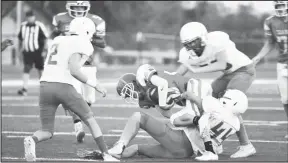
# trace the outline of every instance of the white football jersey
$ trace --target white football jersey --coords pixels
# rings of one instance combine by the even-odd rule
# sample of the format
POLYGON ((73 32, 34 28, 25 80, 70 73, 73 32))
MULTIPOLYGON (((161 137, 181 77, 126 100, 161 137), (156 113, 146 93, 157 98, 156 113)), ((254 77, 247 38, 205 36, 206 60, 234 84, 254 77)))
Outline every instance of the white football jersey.
POLYGON ((144 87, 148 81, 150 81, 151 76, 155 74, 156 73, 157 73, 156 69, 152 66, 148 64, 144 64, 142 65, 137 69, 136 78, 136 79, 141 85, 142 86, 144 87))
MULTIPOLYGON (((45 61, 43 74, 42 75, 40 81, 53 82, 64 83, 69 84, 74 86, 77 82, 78 80, 71 75, 70 72, 69 68, 69 64, 68 64, 70 56, 75 53, 79 53, 83 55, 87 55, 89 57, 92 55, 94 50, 92 45, 90 41, 86 38, 79 36, 58 36, 51 42, 51 46, 49 47, 48 54, 45 61)), ((83 60, 78 61, 84 64, 85 61, 83 57, 83 60)))
POLYGON ((222 106, 219 100, 211 96, 206 96, 208 97, 203 98, 202 103, 203 109, 206 113, 210 113, 209 123, 210 127, 210 136, 212 140, 215 144, 219 145, 225 140, 232 135, 237 131, 239 131, 240 127, 240 123, 239 118, 235 115, 229 110, 228 110, 222 106))
POLYGON ((252 63, 251 59, 248 57, 243 53, 237 49, 234 42, 230 40, 229 36, 227 33, 219 31, 215 31, 207 34, 207 43, 204 50, 202 55, 199 57, 187 51, 184 47, 180 50, 179 54, 179 58, 178 62, 183 63, 191 59, 192 60, 196 60, 201 58, 202 57, 209 56, 207 59, 202 62, 200 62, 198 66, 202 67, 207 66, 209 66, 209 64, 217 62, 220 58, 224 58, 227 63, 226 68, 226 70, 224 70, 224 73, 229 73, 233 72, 242 67, 248 65, 252 63))

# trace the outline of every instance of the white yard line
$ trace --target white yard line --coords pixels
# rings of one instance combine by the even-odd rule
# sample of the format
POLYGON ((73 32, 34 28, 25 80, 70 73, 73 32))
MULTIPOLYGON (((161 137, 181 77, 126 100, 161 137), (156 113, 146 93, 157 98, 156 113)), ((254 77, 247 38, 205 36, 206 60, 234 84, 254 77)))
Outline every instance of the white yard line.
MULTIPOLYGON (((81 161, 82 163, 82 161, 97 162, 97 161, 97 160, 80 159, 75 158, 37 158, 36 161, 73 161, 71 162, 77 161, 81 161)), ((25 158, 15 157, 1 157, 2 160, 25 160, 25 158)), ((104 161, 100 160, 98 162, 102 162, 104 161)))
MULTIPOLYGON (((288 122, 286 121, 262 121, 248 120, 244 120, 245 125, 260 126, 260 125, 269 126, 276 126, 286 124, 288 124, 288 122)), ((39 118, 39 116, 37 115, 18 115, 4 114, 3 113, 2 118, 13 118, 11 119, 20 118, 39 118)), ((127 121, 128 119, 129 118, 123 117, 113 117, 97 116, 93 116, 98 120, 112 120, 127 121)), ((69 116, 63 115, 58 115, 57 114, 56 119, 69 119, 69 120, 73 117, 69 116)), ((118 130, 110 130, 113 131, 120 131, 118 130)), ((162 117, 161 119, 163 119, 162 117)))
MULTIPOLYGON (((20 96, 16 96, 17 95, 13 96, 2 96, 2 101, 4 102, 13 101, 11 102, 16 101, 21 101, 34 100, 38 100, 39 98, 39 96, 24 96, 26 97, 20 96)), ((258 101, 263 102, 267 101, 269 102, 273 101, 280 102, 280 96, 279 98, 275 97, 248 97, 249 101, 258 101)), ((123 99, 114 95, 110 94, 112 95, 107 94, 109 95, 104 98, 97 98, 97 100, 106 101, 106 100, 117 101, 123 101, 123 99)))
MULTIPOLYGON (((114 108, 138 108, 138 106, 129 104, 94 104, 91 106, 96 107, 114 108)), ((2 107, 39 107, 39 104, 37 103, 2 103, 2 107)), ((248 110, 272 110, 281 111, 284 109, 281 107, 269 107, 271 106, 266 107, 262 106, 264 107, 249 107, 248 110)), ((178 106, 176 106, 174 107, 179 109, 182 107, 178 106)))
MULTIPOLYGON (((23 138, 23 136, 28 135, 30 135, 34 133, 32 132, 25 132, 9 131, 2 131, 2 134, 10 134, 6 136, 6 137, 10 136, 11 139, 12 138, 23 138), (14 134, 13 137, 11 137, 12 136, 11 134, 14 134), (20 135, 15 135, 18 134, 20 135)), ((273 143, 284 144, 288 144, 288 141, 278 141, 262 140, 250 140, 251 142, 266 143, 273 143)), ((71 132, 54 132, 54 135, 62 135, 71 136, 75 136, 75 134, 71 132)), ((119 137, 122 135, 118 134, 103 134, 104 137, 119 137)), ((151 136, 145 135, 137 135, 136 138, 152 138, 151 136)), ((233 142, 238 142, 239 140, 228 139, 224 141, 233 142)), ((85 135, 90 136, 92 135, 88 133, 85 135)))
MULTIPOLYGON (((22 80, 18 79, 11 80, 7 79, 6 80, 2 80, 2 87, 18 87, 22 85, 22 80)), ((254 81, 253 84, 262 85, 269 85, 273 84, 273 85, 277 84, 277 80, 273 79, 258 79, 254 81)), ((111 80, 107 81, 103 80, 103 82, 102 80, 103 86, 108 87, 116 86, 117 82, 118 79, 115 79, 115 82, 111 82, 111 80)), ((29 82, 29 86, 37 86, 39 85, 39 81, 35 79, 31 79, 29 82)), ((214 80, 212 79, 203 79, 203 81, 211 83, 214 80)))

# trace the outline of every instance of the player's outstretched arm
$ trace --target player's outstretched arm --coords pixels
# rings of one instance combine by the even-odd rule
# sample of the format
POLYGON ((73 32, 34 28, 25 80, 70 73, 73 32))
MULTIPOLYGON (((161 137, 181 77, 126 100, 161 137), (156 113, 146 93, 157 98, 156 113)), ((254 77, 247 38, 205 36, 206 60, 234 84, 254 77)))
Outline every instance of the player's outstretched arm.
POLYGON ((255 65, 263 58, 274 49, 275 46, 274 45, 271 41, 268 40, 270 39, 266 39, 265 43, 261 50, 260 51, 252 60, 255 65))
POLYGON ((176 127, 188 127, 192 125, 198 125, 198 123, 195 123, 197 121, 198 122, 199 118, 200 117, 196 116, 186 113, 186 114, 180 116, 176 118, 172 121, 172 124, 176 127))
POLYGON ((185 65, 181 64, 178 68, 176 72, 176 73, 181 75, 184 76, 188 71, 188 69, 185 65))
POLYGON ((88 60, 89 56, 82 54, 78 53, 73 53, 69 59, 69 68, 71 75, 81 82, 86 84, 94 88, 99 92, 103 94, 103 97, 105 97, 107 92, 104 87, 101 86, 97 79, 93 78, 90 77, 90 78, 86 76, 86 75, 81 72, 81 68, 87 60, 88 60))

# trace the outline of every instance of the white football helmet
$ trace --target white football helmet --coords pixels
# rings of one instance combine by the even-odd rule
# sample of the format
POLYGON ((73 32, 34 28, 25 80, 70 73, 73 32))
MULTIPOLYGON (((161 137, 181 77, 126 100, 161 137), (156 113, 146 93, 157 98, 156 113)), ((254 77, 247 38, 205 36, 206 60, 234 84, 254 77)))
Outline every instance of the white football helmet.
POLYGON ((91 39, 93 35, 96 31, 95 23, 90 19, 85 17, 78 17, 80 18, 75 18, 71 21, 69 31, 69 33, 73 35, 74 34, 81 36, 88 37, 86 38, 91 39))
POLYGON ((188 52, 192 50, 198 55, 196 56, 201 56, 207 41, 207 36, 208 32, 206 28, 202 23, 196 22, 189 22, 182 27, 180 31, 180 38, 181 42, 188 52))
POLYGON ((234 89, 228 89, 223 96, 219 99, 224 108, 230 109, 232 113, 237 114, 241 113, 241 114, 245 112, 248 108, 248 99, 247 97, 242 91, 234 89))

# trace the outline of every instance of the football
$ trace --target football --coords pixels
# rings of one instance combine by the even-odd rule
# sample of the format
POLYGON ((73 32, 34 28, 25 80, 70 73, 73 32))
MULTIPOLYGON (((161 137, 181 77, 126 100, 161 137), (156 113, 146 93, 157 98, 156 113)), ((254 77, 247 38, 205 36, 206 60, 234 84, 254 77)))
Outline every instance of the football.
MULTIPOLYGON (((180 94, 180 92, 178 88, 174 87, 170 88, 168 88, 167 102, 165 103, 170 104, 172 104, 174 100, 172 97, 172 95, 179 94, 180 94)), ((148 90, 147 94, 148 93, 150 98, 153 102, 158 103, 158 91, 157 87, 152 88, 148 89, 148 90)), ((176 104, 181 105, 179 106, 184 106, 185 102, 184 104, 182 99, 181 101, 176 102, 176 104)))

